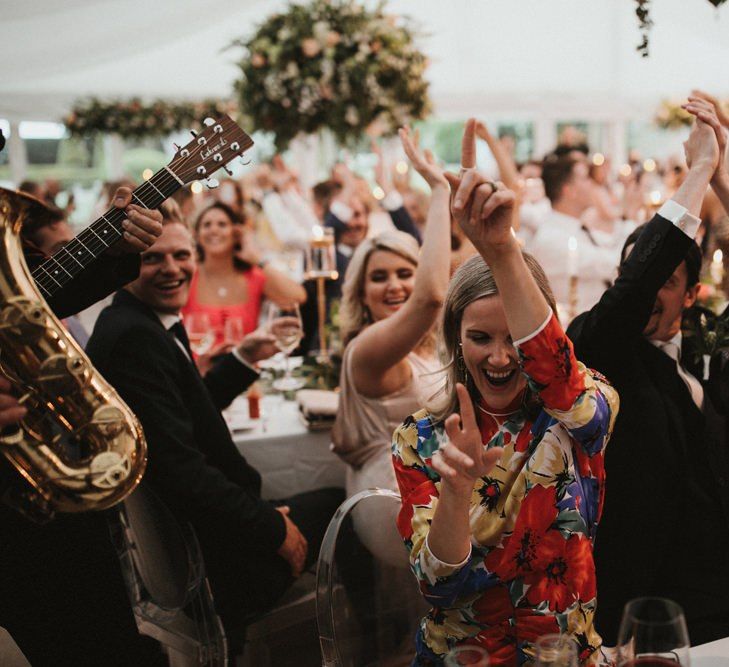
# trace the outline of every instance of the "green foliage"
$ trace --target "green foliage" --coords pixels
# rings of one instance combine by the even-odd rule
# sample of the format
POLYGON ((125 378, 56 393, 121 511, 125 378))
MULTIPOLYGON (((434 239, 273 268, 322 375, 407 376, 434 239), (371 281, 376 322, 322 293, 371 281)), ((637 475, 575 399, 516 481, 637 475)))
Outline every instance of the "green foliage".
POLYGON ((182 102, 172 103, 161 99, 145 104, 138 98, 105 102, 97 98, 90 98, 76 103, 64 122, 72 136, 87 136, 93 133, 115 133, 125 138, 163 137, 175 131, 199 127, 204 117, 216 117, 223 113, 233 114, 236 108, 228 102, 208 100, 200 102, 182 102))
POLYGON ((283 150, 298 132, 313 133, 328 127, 342 144, 353 144, 365 133, 376 135, 392 132, 404 124, 425 117, 429 111, 428 83, 423 77, 428 59, 414 47, 412 31, 404 22, 384 13, 382 3, 371 11, 354 0, 315 0, 305 5, 290 5, 284 13, 272 15, 251 38, 236 40, 232 45, 243 47, 246 55, 238 62, 242 76, 235 84, 241 110, 258 129, 275 132, 277 150, 283 150))

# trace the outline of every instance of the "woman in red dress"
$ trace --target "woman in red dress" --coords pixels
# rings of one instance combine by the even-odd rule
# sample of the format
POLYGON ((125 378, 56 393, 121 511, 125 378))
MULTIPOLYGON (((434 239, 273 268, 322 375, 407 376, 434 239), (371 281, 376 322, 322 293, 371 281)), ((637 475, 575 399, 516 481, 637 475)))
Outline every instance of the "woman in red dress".
POLYGON ((228 319, 237 318, 242 322, 242 335, 257 329, 260 316, 261 305, 265 297, 280 305, 301 304, 307 297, 302 286, 262 259, 257 249, 248 235, 239 216, 226 203, 216 202, 201 212, 194 227, 199 259, 198 268, 191 283, 189 300, 182 312, 184 318, 196 313, 206 313, 215 336, 212 352, 220 352, 225 344, 233 341, 225 341, 225 324, 228 319))

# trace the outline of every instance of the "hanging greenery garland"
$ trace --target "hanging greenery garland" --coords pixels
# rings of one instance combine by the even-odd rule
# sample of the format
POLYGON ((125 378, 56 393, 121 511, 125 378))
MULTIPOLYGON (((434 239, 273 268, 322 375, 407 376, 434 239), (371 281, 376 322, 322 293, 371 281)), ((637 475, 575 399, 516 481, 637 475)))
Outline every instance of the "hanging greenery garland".
POLYGON ((169 102, 161 99, 146 104, 138 98, 127 100, 103 101, 97 98, 90 98, 76 103, 71 111, 63 120, 72 136, 84 136, 94 133, 115 133, 125 138, 161 137, 177 131, 198 128, 205 117, 216 117, 222 113, 235 114, 237 108, 232 102, 208 100, 197 102, 169 102))
MULTIPOLYGON (((635 0, 636 4, 635 12, 639 22, 639 27, 641 34, 641 42, 635 49, 640 52, 643 57, 649 56, 649 32, 653 24, 650 14, 649 7, 651 0, 635 0)), ((707 0, 717 8, 727 0, 707 0)))
POLYGON ((414 45, 414 33, 403 20, 384 12, 384 2, 371 11, 355 0, 314 0, 306 5, 290 5, 284 13, 275 14, 263 23, 251 38, 236 40, 233 45, 245 48, 245 54, 238 64, 242 75, 235 85, 241 110, 251 118, 254 126, 274 133, 276 146, 280 150, 285 148, 298 132, 314 133, 323 128, 330 129, 342 144, 355 142, 365 133, 375 135, 391 133, 407 122, 425 117, 430 109, 427 81, 423 78, 428 59, 414 45))

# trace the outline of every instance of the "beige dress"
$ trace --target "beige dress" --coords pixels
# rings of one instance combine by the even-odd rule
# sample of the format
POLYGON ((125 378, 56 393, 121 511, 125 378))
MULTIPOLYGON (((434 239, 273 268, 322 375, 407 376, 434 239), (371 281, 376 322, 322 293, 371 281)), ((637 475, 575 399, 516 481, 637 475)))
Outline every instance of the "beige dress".
MULTIPOLYGON (((339 406, 336 421, 332 432, 333 450, 348 463, 346 482, 347 498, 363 490, 376 487, 398 490, 391 458, 392 435, 406 417, 423 407, 441 385, 444 376, 436 371, 441 367, 437 360, 423 357, 411 352, 406 358, 411 370, 411 381, 398 391, 384 397, 372 398, 361 395, 354 386, 351 367, 351 353, 357 342, 355 338, 346 348, 342 363, 339 406)), ((394 544, 383 537, 392 531, 381 531, 383 518, 354 511, 355 528, 359 537, 372 553, 389 563, 407 566, 406 553, 399 542, 394 544)), ((395 521, 396 509, 393 505, 392 521, 395 521)))

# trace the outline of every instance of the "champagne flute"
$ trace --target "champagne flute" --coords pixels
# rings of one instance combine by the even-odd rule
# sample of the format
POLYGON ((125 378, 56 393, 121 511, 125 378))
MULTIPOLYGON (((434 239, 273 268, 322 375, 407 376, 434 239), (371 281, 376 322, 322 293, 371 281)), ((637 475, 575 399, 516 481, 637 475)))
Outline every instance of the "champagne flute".
POLYGON ((535 664, 539 667, 578 667, 578 662, 577 645, 569 636, 555 633, 542 636, 537 641, 535 647, 535 664))
POLYGON ((475 667, 489 667, 490 662, 488 654, 486 650, 478 646, 472 645, 454 647, 447 655, 445 659, 445 667, 460 667, 464 666, 475 667))
POLYGON ((623 615, 619 632, 617 650, 619 667, 686 667, 690 667, 689 649, 690 645, 686 621, 681 607, 670 599, 645 597, 632 600, 626 604, 623 615))
POLYGON ((240 316, 233 316, 226 319, 224 325, 224 342, 235 346, 241 342, 245 335, 243 320, 240 316))
POLYGON ((215 334, 211 327, 210 320, 207 313, 190 313, 184 319, 184 324, 193 353, 197 356, 203 355, 211 349, 215 341, 215 334))
POLYGON ((281 306, 271 303, 268 310, 268 329, 275 338, 275 344, 285 357, 285 372, 284 377, 275 381, 272 386, 281 391, 293 391, 302 387, 304 383, 299 379, 291 376, 289 357, 292 351, 297 348, 303 336, 303 329, 301 317, 298 305, 281 306))

